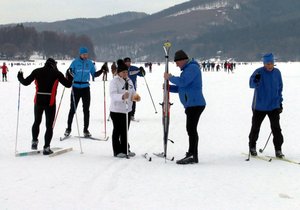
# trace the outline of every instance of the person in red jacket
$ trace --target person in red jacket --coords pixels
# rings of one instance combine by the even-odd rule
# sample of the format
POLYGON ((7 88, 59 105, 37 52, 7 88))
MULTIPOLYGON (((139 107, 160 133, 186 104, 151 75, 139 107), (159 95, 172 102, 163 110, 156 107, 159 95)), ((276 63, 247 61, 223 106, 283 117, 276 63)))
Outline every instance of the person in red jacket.
POLYGON ((54 152, 50 149, 50 145, 53 134, 53 123, 55 115, 56 109, 56 94, 58 85, 58 81, 59 82, 68 88, 72 86, 73 77, 69 70, 68 70, 66 74, 67 79, 57 68, 57 63, 54 59, 50 58, 45 63, 44 67, 35 69, 28 77, 24 79, 22 71, 19 71, 17 76, 20 83, 26 86, 30 84, 35 81, 36 88, 36 92, 34 100, 34 123, 32 127, 32 150, 37 150, 38 142, 39 128, 42 118, 43 112, 45 112, 46 118, 46 125, 45 142, 43 152, 44 155, 48 155, 54 152))
POLYGON ((8 67, 7 67, 5 62, 4 62, 2 67, 1 65, 2 71, 2 80, 4 83, 4 80, 7 81, 7 77, 8 67))

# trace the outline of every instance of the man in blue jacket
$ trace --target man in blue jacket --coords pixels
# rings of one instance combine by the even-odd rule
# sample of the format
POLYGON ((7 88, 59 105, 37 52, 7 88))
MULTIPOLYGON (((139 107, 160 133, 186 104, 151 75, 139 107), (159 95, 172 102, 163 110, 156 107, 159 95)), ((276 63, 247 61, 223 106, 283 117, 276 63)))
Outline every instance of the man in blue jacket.
POLYGON ((101 76, 102 70, 96 72, 95 66, 93 62, 88 59, 88 49, 82 46, 79 51, 80 56, 73 61, 69 67, 74 77, 71 96, 70 109, 68 117, 67 127, 64 135, 69 136, 71 132, 73 118, 79 102, 80 98, 82 99, 84 118, 84 128, 83 132, 85 137, 90 137, 91 135, 88 129, 89 125, 89 120, 90 112, 89 114, 90 100, 90 86, 89 82, 90 78, 90 74, 95 77, 101 76))
POLYGON ((256 146, 256 142, 258 138, 259 133, 261 124, 267 114, 269 118, 273 135, 274 136, 273 141, 275 149, 275 153, 276 157, 283 158, 284 156, 282 152, 281 147, 283 143, 283 136, 281 132, 280 122, 280 114, 282 111, 282 100, 283 102, 282 94, 283 84, 281 74, 278 68, 274 68, 274 57, 272 53, 264 55, 263 60, 264 66, 254 71, 250 78, 250 88, 255 88, 252 106, 253 113, 251 130, 249 136, 249 149, 252 156, 257 156, 256 146))
POLYGON ((177 161, 176 164, 189 164, 198 163, 198 143, 199 139, 197 129, 198 122, 201 114, 205 108, 206 103, 202 91, 202 77, 200 67, 198 63, 192 59, 190 61, 187 55, 183 50, 178 50, 175 54, 174 60, 176 64, 182 71, 180 77, 177 77, 167 73, 164 74, 164 78, 168 80, 175 85, 170 85, 170 92, 179 93, 179 98, 185 109, 186 116, 186 127, 189 138, 189 147, 188 151, 183 159, 177 161))
MULTIPOLYGON (((142 77, 144 77, 146 73, 143 67, 139 67, 133 66, 131 64, 131 59, 128 57, 124 58, 124 60, 125 63, 128 68, 129 79, 130 78, 132 80, 135 90, 137 90, 137 76, 142 77)), ((134 101, 132 106, 132 110, 130 116, 131 116, 131 120, 135 120, 134 115, 135 115, 136 107, 136 102, 134 101)))

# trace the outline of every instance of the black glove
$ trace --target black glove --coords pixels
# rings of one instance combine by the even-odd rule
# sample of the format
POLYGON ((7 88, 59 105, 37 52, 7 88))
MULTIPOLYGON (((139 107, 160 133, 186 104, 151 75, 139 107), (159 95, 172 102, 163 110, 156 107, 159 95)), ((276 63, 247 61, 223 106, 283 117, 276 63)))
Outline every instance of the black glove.
POLYGON ((94 77, 98 77, 99 76, 103 73, 103 69, 96 71, 94 75, 94 77))
POLYGON ((259 73, 258 72, 255 76, 255 82, 259 82, 261 78, 261 74, 259 73))
POLYGON ((23 72, 21 71, 19 71, 17 75, 18 80, 21 81, 19 80, 23 79, 23 72))
POLYGON ((69 81, 73 81, 73 75, 71 71, 71 69, 68 69, 66 72, 66 77, 69 81))
POLYGON ((281 102, 280 107, 279 109, 278 107, 278 113, 281 114, 283 110, 283 106, 281 102))
POLYGON ((146 73, 143 67, 140 67, 139 69, 142 75, 145 76, 146 74, 146 73))

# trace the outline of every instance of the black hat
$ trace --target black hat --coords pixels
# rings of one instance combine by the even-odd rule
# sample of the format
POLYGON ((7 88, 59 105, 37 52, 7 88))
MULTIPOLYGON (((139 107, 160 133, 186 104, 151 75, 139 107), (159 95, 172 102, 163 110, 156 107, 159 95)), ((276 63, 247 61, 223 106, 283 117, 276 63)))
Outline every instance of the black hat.
POLYGON ((177 61, 188 59, 188 57, 186 53, 182 50, 180 50, 176 52, 175 55, 174 59, 175 63, 177 61))
POLYGON ((125 59, 124 57, 124 62, 131 62, 131 58, 127 57, 125 59))
POLYGON ((48 58, 46 61, 45 65, 50 65, 48 66, 56 67, 57 63, 53 58, 48 58))
POLYGON ((128 71, 128 68, 124 61, 121 59, 120 58, 117 62, 117 73, 119 73, 123 71, 128 71))

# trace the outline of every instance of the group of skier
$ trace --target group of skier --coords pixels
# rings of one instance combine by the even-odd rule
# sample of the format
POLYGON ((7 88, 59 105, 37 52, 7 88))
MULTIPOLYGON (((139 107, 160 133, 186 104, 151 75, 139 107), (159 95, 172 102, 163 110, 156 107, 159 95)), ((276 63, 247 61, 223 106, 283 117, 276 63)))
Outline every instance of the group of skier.
MULTIPOLYGON (((43 154, 47 155, 54 152, 50 149, 50 144, 53 133, 53 125, 55 113, 55 99, 58 82, 62 83, 65 87, 72 87, 70 99, 70 108, 65 136, 71 135, 73 117, 80 99, 82 99, 84 119, 84 125, 83 132, 85 137, 90 138, 91 134, 88 129, 89 128, 90 86, 89 82, 90 76, 98 77, 103 73, 103 69, 96 71, 94 63, 88 59, 88 52, 87 48, 83 47, 79 51, 79 57, 72 62, 66 73, 66 77, 58 70, 56 61, 50 57, 46 62, 44 67, 35 69, 25 80, 21 71, 18 74, 19 81, 24 85, 28 85, 35 80, 36 90, 34 109, 35 120, 32 129, 32 149, 37 150, 39 129, 43 112, 46 114, 46 130, 43 154)), ((134 116, 137 102, 141 100, 140 96, 136 93, 137 87, 136 80, 137 76, 145 77, 145 70, 141 67, 132 66, 130 57, 123 58, 112 64, 112 72, 114 76, 111 82, 109 91, 111 100, 110 109, 110 114, 113 124, 112 140, 113 154, 115 157, 122 158, 135 156, 134 152, 130 151, 128 140, 128 132, 130 121, 134 120, 134 116)), ((253 156, 257 156, 256 145, 261 124, 267 114, 270 120, 272 132, 274 136, 275 155, 280 158, 284 157, 281 148, 283 141, 279 120, 279 116, 282 111, 282 80, 280 72, 277 68, 274 68, 274 56, 271 54, 266 54, 263 58, 264 66, 254 71, 250 78, 250 88, 255 88, 252 107, 253 113, 251 130, 249 136, 249 153, 253 156)), ((179 94, 179 98, 185 109, 186 119, 186 128, 189 139, 189 147, 184 158, 175 162, 178 164, 189 164, 198 163, 198 145, 199 139, 197 128, 200 117, 205 108, 206 104, 202 91, 202 75, 200 65, 193 59, 189 59, 188 55, 182 49, 175 53, 174 61, 181 71, 180 76, 176 76, 166 73, 162 76, 173 84, 168 87, 170 92, 179 94)))

